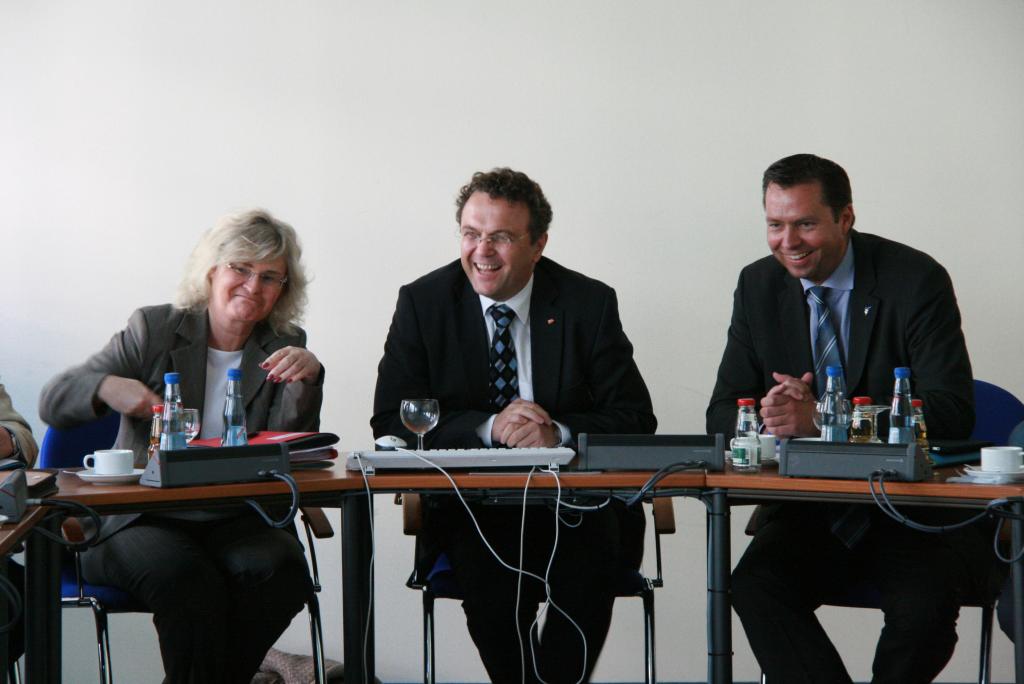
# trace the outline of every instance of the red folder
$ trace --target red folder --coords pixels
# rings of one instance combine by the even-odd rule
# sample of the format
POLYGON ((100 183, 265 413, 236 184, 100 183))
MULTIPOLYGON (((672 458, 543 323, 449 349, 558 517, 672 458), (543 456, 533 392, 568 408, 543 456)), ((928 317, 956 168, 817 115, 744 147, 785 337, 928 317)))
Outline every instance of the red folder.
MULTIPOLYGON (((248 444, 253 445, 274 444, 285 443, 289 445, 290 462, 295 463, 317 461, 337 458, 337 451, 333 447, 340 439, 337 434, 322 432, 298 432, 260 431, 248 435, 248 444)), ((220 438, 194 439, 190 446, 220 447, 220 438)))

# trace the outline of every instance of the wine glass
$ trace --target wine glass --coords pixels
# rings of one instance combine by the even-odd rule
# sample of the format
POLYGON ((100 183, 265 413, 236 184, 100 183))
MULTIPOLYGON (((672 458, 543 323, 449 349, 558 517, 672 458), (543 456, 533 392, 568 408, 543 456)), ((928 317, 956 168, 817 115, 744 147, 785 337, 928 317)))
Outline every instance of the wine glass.
POLYGON ((198 409, 192 408, 184 408, 182 411, 182 419, 183 431, 185 434, 186 443, 190 443, 199 434, 201 424, 198 409))
POLYGON ((418 443, 418 451, 424 451, 424 435, 437 425, 439 418, 439 405, 437 399, 402 399, 400 409, 400 416, 404 426, 417 435, 418 443))

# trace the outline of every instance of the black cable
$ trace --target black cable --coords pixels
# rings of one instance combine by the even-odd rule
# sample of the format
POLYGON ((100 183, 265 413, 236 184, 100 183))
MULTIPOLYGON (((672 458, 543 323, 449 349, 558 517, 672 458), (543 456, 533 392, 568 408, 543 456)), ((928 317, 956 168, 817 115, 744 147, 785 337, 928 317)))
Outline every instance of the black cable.
POLYGON ((299 508, 299 490, 296 482, 290 475, 274 470, 268 471, 259 471, 257 474, 262 477, 274 478, 286 483, 291 492, 292 500, 288 513, 280 520, 273 520, 254 499, 245 499, 245 503, 249 505, 264 521, 268 525, 274 528, 280 529, 285 528, 291 525, 299 508))
MULTIPOLYGON (((78 502, 55 499, 45 498, 41 499, 29 499, 25 503, 70 510, 89 517, 93 524, 92 534, 81 542, 70 542, 60 535, 51 532, 40 526, 33 527, 32 532, 40 534, 53 542, 65 547, 74 552, 84 551, 97 543, 99 539, 101 520, 99 514, 91 508, 78 502)), ((49 520, 53 514, 49 514, 44 520, 49 520)))
POLYGON ((667 465, 655 472, 641 487, 636 494, 625 500, 626 507, 631 507, 635 505, 650 493, 657 484, 668 475, 686 470, 699 469, 703 469, 707 467, 706 461, 684 461, 667 465))
POLYGON ((15 585, 4 575, 0 575, 0 593, 3 593, 11 606, 11 616, 8 622, 0 627, 0 633, 4 633, 8 632, 16 626, 21 619, 23 608, 23 604, 22 599, 15 585))
POLYGON ((917 531, 928 533, 943 533, 965 528, 986 518, 997 518, 993 544, 994 554, 1000 561, 1011 564, 1024 559, 1024 549, 1014 557, 1004 557, 999 548, 999 542, 1004 519, 1023 521, 1024 516, 1004 509, 1013 499, 1007 498, 996 499, 989 502, 981 513, 959 523, 942 526, 930 526, 910 520, 896 509, 885 490, 884 485, 885 476, 895 474, 894 471, 878 471, 872 473, 868 479, 871 495, 875 502, 884 513, 901 524, 917 531), (875 490, 876 477, 879 485, 881 500, 875 490))
POLYGON ((989 508, 974 516, 961 522, 948 525, 938 526, 928 525, 911 520, 897 510, 885 490, 885 475, 896 475, 895 471, 875 470, 868 478, 869 487, 871 495, 876 504, 886 515, 902 525, 920 532, 939 534, 965 528, 990 516, 989 508), (875 491, 875 483, 877 477, 879 492, 875 491))

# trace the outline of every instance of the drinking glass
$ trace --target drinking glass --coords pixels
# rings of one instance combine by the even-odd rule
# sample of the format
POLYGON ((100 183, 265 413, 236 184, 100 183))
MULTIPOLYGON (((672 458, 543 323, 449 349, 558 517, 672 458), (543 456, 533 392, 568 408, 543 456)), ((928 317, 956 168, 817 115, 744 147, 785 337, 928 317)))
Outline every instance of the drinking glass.
POLYGON ((404 426, 417 435, 419 452, 424 450, 424 435, 437 425, 439 418, 439 405, 437 399, 402 399, 400 407, 400 416, 404 426))
POLYGON ((201 425, 198 409, 192 408, 184 408, 182 415, 183 432, 185 433, 186 443, 189 443, 199 434, 201 425))

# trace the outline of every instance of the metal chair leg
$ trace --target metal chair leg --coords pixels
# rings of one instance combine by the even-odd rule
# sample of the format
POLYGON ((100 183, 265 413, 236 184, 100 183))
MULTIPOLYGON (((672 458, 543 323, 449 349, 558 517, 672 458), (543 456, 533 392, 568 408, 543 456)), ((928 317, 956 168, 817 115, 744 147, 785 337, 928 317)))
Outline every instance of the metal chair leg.
POLYGON ((8 681, 12 684, 22 684, 20 665, 16 659, 9 664, 8 673, 8 681))
POLYGON ((982 606, 981 639, 980 639, 979 662, 979 684, 991 684, 991 646, 994 609, 992 604, 982 606))
POLYGON ((435 684, 435 654, 434 631, 434 595, 429 589, 424 588, 422 593, 423 599, 423 615, 424 649, 423 655, 424 661, 424 684, 435 684))
POLYGON ((307 601, 307 610, 309 619, 315 682, 319 684, 326 684, 326 679, 322 627, 318 598, 315 593, 311 593, 307 601))
POLYGON ((654 592, 652 587, 647 587, 642 594, 644 613, 645 655, 645 684, 656 684, 655 631, 654 592))
POLYGON ((90 599, 89 601, 93 614, 96 628, 99 672, 99 679, 102 684, 113 684, 113 680, 106 612, 103 606, 96 599, 90 599))

